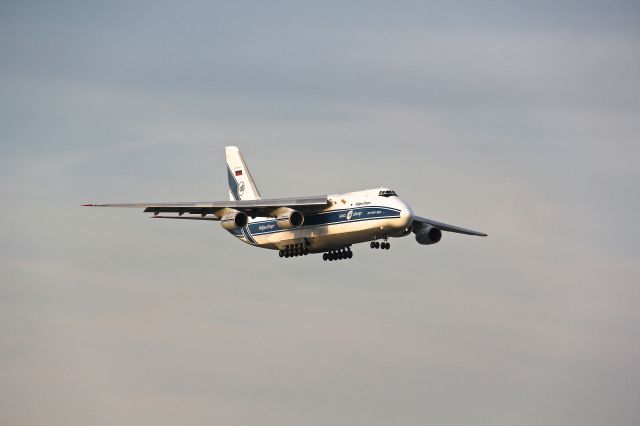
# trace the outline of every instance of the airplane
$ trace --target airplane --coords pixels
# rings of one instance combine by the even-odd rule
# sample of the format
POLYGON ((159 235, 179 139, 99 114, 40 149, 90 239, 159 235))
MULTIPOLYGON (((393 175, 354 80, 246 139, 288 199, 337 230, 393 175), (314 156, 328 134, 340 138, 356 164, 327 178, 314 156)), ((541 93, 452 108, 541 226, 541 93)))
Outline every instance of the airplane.
POLYGON ((284 198, 263 199, 237 146, 225 146, 227 169, 229 201, 176 202, 160 203, 82 204, 91 207, 108 207, 141 208, 145 212, 154 214, 150 218, 210 221, 218 221, 222 227, 243 242, 256 247, 277 250, 280 258, 291 258, 320 252, 324 261, 333 261, 353 258, 352 245, 368 242, 372 249, 390 249, 389 237, 405 237, 413 233, 417 242, 422 245, 431 245, 441 241, 443 231, 462 234, 486 237, 487 234, 415 215, 409 205, 401 199, 394 190, 385 187, 338 194, 284 198))

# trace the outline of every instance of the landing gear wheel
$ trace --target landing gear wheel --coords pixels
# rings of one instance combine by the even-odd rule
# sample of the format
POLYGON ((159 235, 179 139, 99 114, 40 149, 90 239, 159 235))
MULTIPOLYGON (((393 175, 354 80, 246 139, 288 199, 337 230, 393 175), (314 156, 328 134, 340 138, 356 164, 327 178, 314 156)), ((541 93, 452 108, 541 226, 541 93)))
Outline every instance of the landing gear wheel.
POLYGON ((375 248, 378 249, 380 248, 380 243, 378 242, 373 243, 375 244, 375 248))
POLYGON ((327 253, 323 253, 323 260, 326 261, 327 261, 328 256, 327 253))
POLYGON ((375 242, 373 241, 371 241, 370 246, 371 249, 374 249, 375 247, 375 242))
POLYGON ((347 258, 350 259, 353 257, 353 253, 352 251, 348 251, 347 254, 347 258))
POLYGON ((279 250, 279 257, 281 257, 281 259, 284 255, 284 251, 283 250, 279 250))

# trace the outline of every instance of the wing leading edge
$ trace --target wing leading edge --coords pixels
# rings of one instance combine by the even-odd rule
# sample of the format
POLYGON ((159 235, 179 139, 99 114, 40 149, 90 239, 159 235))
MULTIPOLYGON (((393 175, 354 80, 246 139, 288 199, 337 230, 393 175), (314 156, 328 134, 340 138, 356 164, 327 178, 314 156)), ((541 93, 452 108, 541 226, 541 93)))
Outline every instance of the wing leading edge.
POLYGON ((462 234, 486 237, 488 235, 481 232, 468 229, 448 224, 430 219, 417 216, 414 216, 414 225, 417 221, 417 223, 423 225, 430 225, 441 230, 442 231, 458 233, 462 234))
POLYGON ((251 200, 221 201, 185 202, 163 203, 126 203, 104 204, 83 204, 83 206, 94 207, 142 208, 146 212, 150 212, 156 215, 160 213, 177 213, 181 216, 183 214, 198 214, 202 216, 209 214, 214 214, 226 208, 234 209, 245 213, 250 216, 268 216, 271 211, 280 207, 287 207, 302 211, 303 213, 322 209, 327 206, 329 202, 327 195, 322 196, 300 197, 251 200))

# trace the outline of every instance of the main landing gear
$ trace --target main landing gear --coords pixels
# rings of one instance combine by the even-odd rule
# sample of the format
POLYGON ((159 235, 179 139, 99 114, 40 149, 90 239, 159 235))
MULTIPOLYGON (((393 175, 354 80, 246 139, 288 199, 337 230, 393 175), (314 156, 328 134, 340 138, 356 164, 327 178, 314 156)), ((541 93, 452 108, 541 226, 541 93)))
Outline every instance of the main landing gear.
POLYGON ((337 260, 350 259, 353 257, 353 253, 349 247, 345 247, 336 251, 331 251, 323 254, 323 261, 333 261, 337 260))
POLYGON ((309 254, 308 248, 303 244, 296 244, 292 245, 287 245, 284 249, 279 251, 279 257, 285 257, 285 258, 301 256, 305 256, 309 254))
POLYGON ((390 243, 385 240, 381 243, 377 241, 373 241, 370 243, 370 247, 373 249, 384 249, 389 250, 390 248, 390 243))

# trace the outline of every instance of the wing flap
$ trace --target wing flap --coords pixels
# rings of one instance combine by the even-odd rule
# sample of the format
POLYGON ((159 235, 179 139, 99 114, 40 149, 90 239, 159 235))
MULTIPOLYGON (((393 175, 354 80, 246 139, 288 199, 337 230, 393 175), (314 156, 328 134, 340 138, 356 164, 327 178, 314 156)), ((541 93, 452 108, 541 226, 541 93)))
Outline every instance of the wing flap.
POLYGON ((155 215, 150 217, 150 218, 155 219, 172 219, 189 220, 210 221, 220 221, 220 218, 214 217, 192 217, 170 216, 163 216, 155 215))

